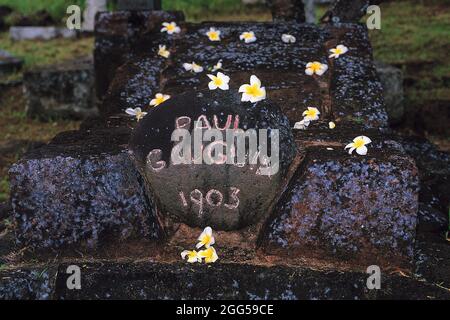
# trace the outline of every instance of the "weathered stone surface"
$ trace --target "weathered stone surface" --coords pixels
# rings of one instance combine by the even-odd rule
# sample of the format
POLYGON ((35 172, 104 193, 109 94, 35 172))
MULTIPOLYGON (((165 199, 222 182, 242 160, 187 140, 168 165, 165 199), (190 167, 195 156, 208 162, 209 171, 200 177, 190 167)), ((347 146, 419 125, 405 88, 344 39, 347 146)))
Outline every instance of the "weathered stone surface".
POLYGON ((84 118, 97 114, 97 110, 94 104, 94 79, 92 63, 90 59, 78 60, 54 66, 41 68, 26 72, 24 75, 24 90, 27 103, 26 110, 28 116, 42 119, 57 118, 73 118, 77 119, 84 118))
POLYGON ((111 122, 108 128, 83 129, 77 132, 69 132, 58 135, 47 146, 34 150, 10 168, 11 198, 16 224, 16 236, 19 243, 39 247, 57 247, 87 241, 88 246, 94 246, 105 237, 125 239, 136 236, 152 239, 162 235, 152 205, 146 197, 137 172, 128 156, 126 147, 130 132, 128 127, 111 122))
POLYGON ((15 57, 13 56, 9 53, 5 51, 0 49, 0 76, 2 76, 19 71, 22 67, 23 63, 23 60, 15 57))
POLYGON ((388 114, 389 122, 393 124, 397 123, 401 121, 404 115, 404 107, 403 78, 403 74, 401 70, 397 68, 379 61, 375 61, 375 67, 377 72, 380 79, 381 84, 383 88, 385 106, 387 114, 388 114))
POLYGON ((182 12, 161 11, 121 11, 113 13, 105 12, 99 13, 96 17, 95 37, 94 62, 95 66, 96 92, 97 96, 101 101, 107 91, 110 83, 114 76, 116 69, 132 57, 132 49, 137 46, 137 42, 144 34, 159 33, 163 22, 170 21, 180 21, 184 20, 184 16, 182 12))
POLYGON ((409 267, 412 260, 418 202, 418 184, 417 169, 412 159, 405 155, 399 143, 373 132, 366 133, 372 139, 367 156, 349 155, 343 150, 344 146, 353 139, 354 131, 345 132, 333 131, 333 136, 329 138, 311 130, 297 134, 297 141, 306 145, 307 149, 305 159, 302 163, 296 177, 291 180, 291 186, 280 201, 274 211, 273 218, 269 221, 261 238, 261 244, 269 254, 296 255, 309 258, 350 262, 367 266, 373 264, 409 267))
POLYGON ((321 119, 335 122, 341 125, 358 123, 367 128, 388 128, 387 116, 383 104, 383 91, 372 63, 372 52, 366 31, 363 26, 352 24, 320 27, 306 24, 284 23, 214 23, 192 24, 180 23, 182 29, 181 34, 169 38, 164 34, 159 33, 142 38, 136 46, 141 55, 134 53, 135 57, 118 69, 101 109, 103 113, 110 114, 122 112, 129 107, 138 107, 145 108, 156 92, 162 92, 173 95, 192 90, 200 90, 206 88, 209 80, 206 76, 207 69, 213 67, 221 58, 227 75, 231 77, 231 83, 237 85, 248 82, 251 74, 257 75, 267 89, 268 97, 277 102, 292 124, 302 119, 302 112, 309 106, 316 106, 321 112, 321 119), (305 67, 308 62, 316 60, 329 64, 330 68, 322 77, 313 77, 305 75, 305 67), (343 42, 349 48, 349 52, 336 60, 328 59, 328 50, 343 42), (206 68, 205 73, 197 74, 184 70, 183 63, 192 60, 206 68), (238 40, 240 33, 250 29, 255 32, 257 39, 256 43, 244 44, 238 40), (222 42, 211 43, 205 35, 210 26, 221 30, 222 42), (175 53, 167 59, 157 56, 156 51, 159 44, 164 44, 175 53), (273 39, 280 39, 283 33, 293 34, 297 39, 296 44, 287 44, 273 39))
POLYGON ((83 280, 83 290, 67 290, 66 283, 67 275, 63 273, 68 268, 65 264, 60 266, 55 286, 55 298, 60 299, 200 299, 230 299, 261 300, 276 299, 287 300, 310 299, 383 299, 389 298, 400 299, 429 299, 433 296, 437 299, 449 299, 450 295, 446 290, 410 278, 393 275, 383 275, 382 290, 368 290, 366 286, 367 274, 358 272, 320 271, 297 267, 275 266, 274 267, 231 264, 219 264, 212 266, 188 266, 180 264, 136 263, 138 264, 108 264, 104 265, 88 264, 82 268, 83 280), (104 282, 105 277, 111 280, 104 282))
POLYGON ((357 22, 366 14, 366 10, 369 5, 369 2, 373 4, 374 1, 364 0, 337 0, 333 2, 331 7, 325 14, 321 19, 322 22, 330 22, 334 23, 347 22, 357 22))
POLYGON ((29 269, 31 268, 22 268, 9 271, 0 271, 0 300, 47 300, 52 298, 52 294, 54 290, 54 282, 53 278, 55 274, 47 269, 41 268, 29 269))
MULTIPOLYGON (((260 218, 268 214, 270 206, 283 187, 288 169, 296 154, 295 145, 288 120, 274 104, 266 99, 255 104, 241 102, 237 87, 231 86, 230 91, 214 91, 206 90, 181 94, 150 110, 148 115, 142 120, 134 131, 130 143, 130 147, 140 170, 146 178, 149 191, 157 200, 161 213, 192 226, 203 227, 207 225, 220 230, 235 230, 258 222, 260 218), (200 164, 173 164, 173 155, 175 142, 171 142, 171 136, 178 118, 189 117, 190 123, 186 128, 194 140, 194 122, 202 116, 207 118, 200 125, 215 128, 226 128, 227 122, 230 129, 237 128, 245 130, 254 129, 258 139, 258 146, 262 152, 263 139, 258 130, 268 128, 267 138, 272 139, 271 130, 279 129, 279 165, 272 162, 271 174, 267 175, 261 172, 267 167, 259 157, 258 164, 250 165, 247 158, 245 165, 228 164, 218 159, 219 163, 207 164, 204 153, 200 164), (165 161, 163 165, 158 161, 165 161), (150 156, 155 151, 159 152, 150 156)), ((276 160, 271 150, 276 142, 269 140, 267 146, 271 160, 276 160)), ((215 138, 211 138, 201 142, 205 151, 215 138)), ((221 140, 226 141, 226 137, 223 131, 221 140)), ((244 152, 249 154, 248 146, 244 152)))
POLYGON ((304 5, 302 0, 268 0, 267 3, 271 9, 272 15, 274 21, 288 21, 292 20, 298 22, 305 22, 305 14, 304 5))
POLYGON ((9 32, 10 34, 10 38, 15 41, 28 40, 48 40, 53 39, 58 37, 69 38, 76 38, 76 30, 68 30, 67 28, 47 27, 25 26, 14 26, 10 28, 9 32))

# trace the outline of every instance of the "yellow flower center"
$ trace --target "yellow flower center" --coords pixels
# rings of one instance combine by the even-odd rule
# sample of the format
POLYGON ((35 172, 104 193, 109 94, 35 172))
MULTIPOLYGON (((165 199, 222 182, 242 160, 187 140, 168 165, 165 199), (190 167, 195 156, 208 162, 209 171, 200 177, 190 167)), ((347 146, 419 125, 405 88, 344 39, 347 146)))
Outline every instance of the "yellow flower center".
POLYGON ((318 62, 314 62, 310 67, 310 69, 312 69, 315 73, 315 71, 319 71, 322 65, 320 65, 322 64, 318 62))
POLYGON ((246 39, 250 39, 254 36, 250 33, 247 32, 243 34, 243 38, 246 39))
POLYGON ((205 234, 202 239, 201 241, 203 245, 204 244, 205 246, 205 244, 209 244, 211 241, 211 236, 206 234, 205 234))
POLYGON ((221 86, 223 84, 223 80, 222 79, 218 77, 214 77, 213 83, 217 86, 221 86))
POLYGON ((317 111, 313 109, 309 109, 305 112, 306 116, 307 116, 311 118, 314 118, 316 116, 317 112, 317 111))
POLYGON ((188 254, 188 258, 191 259, 192 259, 196 258, 197 254, 197 252, 195 251, 190 251, 188 254))
POLYGON ((354 142, 354 146, 355 148, 359 148, 365 145, 364 140, 360 138, 358 140, 357 138, 354 142))
POLYGON ((333 53, 336 54, 341 54, 344 52, 339 48, 335 48, 334 50, 333 48, 333 53))
POLYGON ((170 23, 167 27, 167 30, 170 31, 174 31, 175 29, 175 25, 171 24, 170 23))
POLYGON ((249 85, 246 89, 246 93, 249 95, 256 97, 262 96, 262 91, 258 85, 254 84, 253 85, 249 85))
POLYGON ((218 32, 214 31, 212 31, 208 33, 209 38, 212 40, 219 40, 219 37, 218 32))
POLYGON ((163 96, 159 97, 157 97, 156 100, 156 105, 158 105, 164 102, 165 100, 163 96))

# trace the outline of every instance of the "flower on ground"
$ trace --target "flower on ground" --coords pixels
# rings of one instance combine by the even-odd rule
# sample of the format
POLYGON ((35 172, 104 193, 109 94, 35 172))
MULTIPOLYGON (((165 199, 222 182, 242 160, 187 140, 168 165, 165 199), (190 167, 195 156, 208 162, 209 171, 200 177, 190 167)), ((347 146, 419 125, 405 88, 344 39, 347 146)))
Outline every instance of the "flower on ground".
POLYGON ((296 42, 296 38, 294 36, 287 34, 282 34, 282 41, 285 43, 294 43, 296 42))
POLYGON ((300 121, 295 123, 294 125, 294 129, 306 130, 307 126, 308 127, 310 123, 310 121, 308 121, 304 119, 300 121))
POLYGON ((210 90, 214 90, 218 88, 222 90, 228 90, 229 88, 229 84, 230 77, 226 75, 221 72, 217 72, 217 76, 210 74, 207 75, 211 80, 208 85, 208 86, 210 90))
POLYGON ((324 74, 327 70, 328 69, 328 65, 315 61, 316 62, 309 62, 306 66, 305 73, 308 75, 313 75, 314 73, 320 76, 324 74))
POLYGON ((222 60, 219 60, 216 65, 215 64, 211 70, 213 72, 217 71, 222 69, 223 65, 222 64, 222 60))
POLYGON ((349 49, 345 46, 343 45, 339 45, 335 48, 333 48, 329 50, 331 53, 329 56, 329 58, 337 58, 341 55, 346 53, 348 50, 349 49))
POLYGON ((210 41, 219 41, 221 40, 220 36, 221 32, 220 30, 217 30, 214 28, 212 26, 206 34, 208 37, 210 41))
POLYGON ((349 150, 349 154, 353 154, 352 153, 355 149, 356 151, 359 155, 366 155, 368 150, 366 146, 368 144, 372 142, 371 139, 365 136, 359 136, 355 138, 354 138, 352 143, 350 143, 344 147, 346 148, 345 149, 351 148, 349 150))
POLYGON ((172 22, 168 23, 169 22, 164 22, 162 23, 163 27, 161 30, 161 32, 166 32, 169 34, 178 33, 181 31, 179 26, 177 26, 176 22, 172 22))
POLYGON ((218 260, 218 256, 215 249, 212 247, 210 247, 205 250, 201 250, 198 254, 200 258, 204 258, 205 259, 205 263, 213 263, 218 260))
POLYGON ((141 120, 147 113, 142 111, 141 108, 137 107, 138 108, 128 108, 124 111, 128 114, 136 117, 137 121, 141 120))
POLYGON ((336 124, 335 123, 331 121, 330 123, 329 121, 329 127, 330 129, 334 129, 336 126, 336 124))
POLYGON ((170 95, 162 94, 163 93, 158 93, 154 96, 156 97, 150 101, 150 106, 157 106, 162 103, 169 99, 170 99, 170 95))
POLYGON ((183 260, 187 257, 187 262, 191 263, 200 262, 201 262, 201 257, 200 257, 198 252, 194 250, 193 251, 185 250, 182 253, 181 251, 181 256, 183 260))
POLYGON ((208 227, 205 228, 201 234, 198 239, 199 242, 197 243, 196 248, 198 249, 204 246, 207 248, 208 248, 215 243, 215 240, 212 234, 212 228, 208 226, 208 227))
POLYGON ((257 39, 253 31, 249 31, 251 32, 244 32, 239 36, 240 40, 244 40, 245 43, 251 43, 256 41, 257 39))
POLYGON ((266 98, 266 92, 265 87, 261 87, 261 81, 254 75, 253 74, 250 78, 250 84, 245 84, 240 86, 239 91, 242 95, 241 101, 246 102, 244 101, 249 101, 253 103, 256 102, 263 100, 266 98))
POLYGON ((199 73, 203 71, 203 67, 202 67, 194 62, 190 63, 184 63, 183 66, 186 71, 191 71, 197 73, 199 73))
POLYGON ((167 50, 165 45, 159 45, 158 55, 163 56, 161 57, 168 58, 170 56, 170 52, 167 50))
POLYGON ((317 108, 313 107, 308 107, 307 110, 304 111, 302 115, 304 116, 304 120, 309 121, 318 120, 319 118, 320 112, 317 108))

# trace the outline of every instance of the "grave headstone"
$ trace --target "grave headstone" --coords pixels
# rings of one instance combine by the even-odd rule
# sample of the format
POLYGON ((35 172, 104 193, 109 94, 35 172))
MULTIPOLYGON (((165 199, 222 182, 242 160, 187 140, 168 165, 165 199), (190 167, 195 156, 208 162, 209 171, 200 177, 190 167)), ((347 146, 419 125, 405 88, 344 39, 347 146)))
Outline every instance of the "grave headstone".
POLYGON ((99 12, 106 11, 107 7, 107 0, 87 0, 86 5, 86 7, 83 16, 83 22, 82 29, 86 31, 94 31, 95 19, 95 15, 99 12))
POLYGON ((393 66, 379 61, 375 61, 375 65, 381 84, 383 88, 384 95, 384 100, 390 123, 395 124, 402 120, 405 112, 404 105, 403 77, 402 70, 393 66))
POLYGON ((208 225, 219 230, 236 230, 256 223, 269 212, 270 206, 282 188, 290 165, 296 154, 296 149, 289 123, 286 117, 277 106, 268 101, 261 101, 253 105, 240 101, 240 94, 231 91, 213 92, 208 90, 181 94, 151 110, 134 131, 130 144, 132 155, 142 173, 146 178, 149 193, 157 199, 161 212, 166 213, 169 217, 195 227, 208 225), (174 129, 181 129, 180 136, 177 144, 172 137, 178 132, 174 129), (179 152, 183 152, 183 158, 178 160, 179 152), (242 129, 242 137, 237 136, 242 129), (183 148, 185 142, 188 148, 183 148))

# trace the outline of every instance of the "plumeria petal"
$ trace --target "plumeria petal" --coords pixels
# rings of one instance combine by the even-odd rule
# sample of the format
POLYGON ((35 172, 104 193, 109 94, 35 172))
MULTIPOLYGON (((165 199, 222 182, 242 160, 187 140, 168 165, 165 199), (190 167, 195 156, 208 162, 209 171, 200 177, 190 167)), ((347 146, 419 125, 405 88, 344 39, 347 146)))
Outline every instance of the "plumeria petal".
POLYGON ((363 147, 356 148, 356 152, 361 155, 366 155, 368 150, 366 146, 361 146, 363 147))

